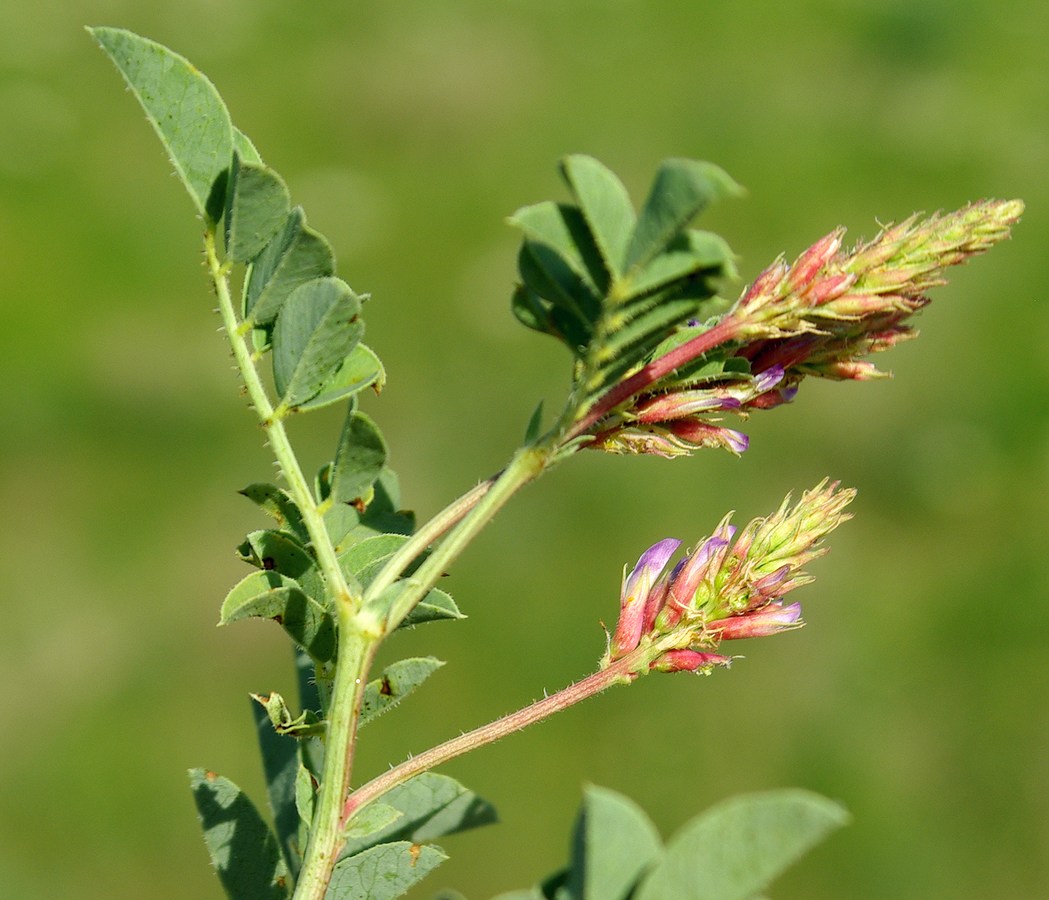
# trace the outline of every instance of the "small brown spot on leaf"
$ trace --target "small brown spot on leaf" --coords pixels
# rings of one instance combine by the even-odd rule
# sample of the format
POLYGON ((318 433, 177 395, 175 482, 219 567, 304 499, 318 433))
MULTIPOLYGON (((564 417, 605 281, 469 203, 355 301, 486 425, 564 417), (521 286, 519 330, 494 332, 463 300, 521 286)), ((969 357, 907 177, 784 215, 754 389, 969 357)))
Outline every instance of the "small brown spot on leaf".
POLYGON ((394 693, 392 686, 388 678, 384 676, 381 680, 379 688, 379 694, 386 696, 392 696, 394 693))
POLYGON ((421 846, 417 844, 413 844, 409 849, 409 853, 411 857, 411 861, 410 865, 414 867, 418 860, 421 850, 421 846))

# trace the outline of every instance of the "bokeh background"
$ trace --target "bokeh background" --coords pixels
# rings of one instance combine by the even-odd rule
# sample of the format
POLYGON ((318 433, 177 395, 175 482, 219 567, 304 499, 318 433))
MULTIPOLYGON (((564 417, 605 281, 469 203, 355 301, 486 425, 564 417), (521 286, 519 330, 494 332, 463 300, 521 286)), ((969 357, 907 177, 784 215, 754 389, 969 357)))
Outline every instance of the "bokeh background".
MULTIPOLYGON (((600 622, 614 619, 621 567, 660 537, 700 538, 732 507, 744 521, 829 474, 859 488, 854 514, 804 593, 807 629, 740 649, 748 658, 708 679, 657 676, 612 692, 445 769, 498 804, 504 824, 444 842, 452 858, 411 896, 455 886, 473 900, 530 883, 563 863, 582 783, 596 782, 636 797, 666 836, 707 805, 736 792, 798 784, 842 800, 856 819, 774 887, 775 898, 1040 897, 1049 892, 1049 688, 1046 567, 1049 485, 1049 320, 1045 304, 1049 211, 1049 20, 1040 4, 1013 0, 808 0, 794 3, 670 0, 379 2, 0 0, 0 545, 3 549, 0 722, 0 893, 9 898, 218 898, 198 831, 184 770, 204 764, 263 798, 246 694, 293 687, 285 638, 266 622, 216 630, 218 603, 242 571, 232 548, 264 519, 235 490, 272 472, 229 366, 198 255, 200 224, 117 73, 81 29, 84 24, 125 25, 180 50, 213 78, 235 116, 338 252, 341 275, 371 294, 368 340, 388 365, 388 390, 368 407, 388 437, 407 503, 424 517, 504 463, 540 397, 557 406, 568 374, 559 346, 516 325, 508 310, 517 238, 502 219, 524 203, 566 196, 555 163, 565 152, 591 152, 616 169, 639 201, 660 158, 678 154, 717 161, 750 190, 701 221, 730 240, 746 280, 781 251, 793 255, 838 223, 867 238, 881 222, 986 196, 1024 197, 1029 209, 1013 240, 958 272, 921 318, 922 337, 882 358, 896 379, 868 384, 805 384, 795 404, 751 419, 752 448, 741 460, 711 451, 689 461, 578 457, 526 491, 461 560, 447 584, 471 618, 397 637, 392 652, 433 653, 451 661, 407 706, 365 730, 358 769, 361 777, 588 673, 604 647, 600 622)), ((296 431, 311 469, 332 451, 340 419, 336 412, 307 418, 296 431)))

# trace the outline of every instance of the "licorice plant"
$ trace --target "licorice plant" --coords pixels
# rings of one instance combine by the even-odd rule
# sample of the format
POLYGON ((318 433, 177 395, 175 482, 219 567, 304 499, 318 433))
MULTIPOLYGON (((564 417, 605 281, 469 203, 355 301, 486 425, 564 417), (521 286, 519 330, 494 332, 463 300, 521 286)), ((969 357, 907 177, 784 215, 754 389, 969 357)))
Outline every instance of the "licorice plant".
MULTIPOLYGON (((806 566, 825 551, 823 538, 847 518, 852 492, 827 479, 737 531, 727 516, 688 547, 669 537, 644 550, 623 580, 617 621, 593 674, 531 705, 418 754, 362 784, 354 779, 354 755, 362 726, 400 703, 443 664, 433 657, 408 658, 373 673, 376 650, 400 628, 462 617, 457 603, 437 585, 467 545, 519 489, 583 450, 680 457, 711 446, 742 454, 748 436, 725 421, 790 402, 807 376, 859 381, 882 376, 869 357, 914 336, 911 320, 946 270, 1006 238, 1023 210, 1020 201, 981 201, 946 214, 910 218, 850 247, 834 229, 789 264, 779 258, 732 302, 718 294, 735 273, 732 251, 721 237, 689 226, 709 203, 739 192, 734 180, 713 164, 682 159, 663 161, 638 212, 617 176, 589 155, 568 156, 559 165, 570 198, 522 207, 509 220, 522 234, 512 311, 524 325, 564 343, 572 361, 565 405, 551 416, 538 407, 508 463, 421 525, 403 508, 382 433, 358 401, 387 377, 377 353, 362 341, 367 297, 337 275, 331 246, 290 200, 287 185, 236 126, 212 83, 180 55, 123 29, 89 29, 140 102, 203 222, 206 268, 243 388, 277 463, 280 483, 254 482, 240 491, 271 520, 238 548, 250 571, 221 602, 220 623, 254 617, 275 620, 294 643, 301 696, 252 695, 273 821, 268 824, 236 784, 203 768, 189 773, 208 851, 228 896, 240 899, 398 898, 447 858, 435 840, 494 820, 493 806, 435 768, 608 688, 659 672, 709 673, 733 662, 723 642, 775 634, 801 626, 801 606, 786 595, 811 581, 806 566), (347 411, 331 460, 311 479, 304 473, 285 426, 288 420, 338 403, 347 411)), ((587 788, 568 863, 561 871, 508 898, 744 898, 761 891, 778 872, 847 819, 840 805, 800 789, 736 797, 698 816, 665 844, 638 805, 611 790, 587 788)))

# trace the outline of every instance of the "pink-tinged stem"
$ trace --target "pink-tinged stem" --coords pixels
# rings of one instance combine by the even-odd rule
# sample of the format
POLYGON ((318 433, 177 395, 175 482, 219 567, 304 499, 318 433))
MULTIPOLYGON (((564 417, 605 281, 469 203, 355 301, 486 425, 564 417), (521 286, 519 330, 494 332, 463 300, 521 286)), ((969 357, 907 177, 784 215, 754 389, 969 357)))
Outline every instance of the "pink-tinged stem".
POLYGON ((483 746, 522 729, 603 691, 615 684, 632 682, 637 671, 647 671, 653 652, 651 648, 643 648, 614 661, 606 667, 518 711, 505 716, 419 754, 368 782, 350 794, 345 803, 341 820, 343 828, 356 812, 393 788, 399 786, 415 776, 447 762, 465 753, 483 746))
POLYGON ((592 425, 621 403, 672 372, 676 369, 736 337, 742 320, 729 316, 713 327, 649 363, 633 375, 619 383, 601 398, 584 417, 571 428, 564 440, 570 440, 588 431, 592 425))

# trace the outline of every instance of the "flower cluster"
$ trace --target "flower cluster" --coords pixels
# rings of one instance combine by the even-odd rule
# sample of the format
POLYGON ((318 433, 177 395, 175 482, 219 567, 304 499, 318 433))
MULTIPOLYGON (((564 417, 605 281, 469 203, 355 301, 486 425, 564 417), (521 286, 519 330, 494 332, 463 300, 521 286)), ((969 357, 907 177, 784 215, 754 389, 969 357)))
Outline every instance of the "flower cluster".
POLYGON ((929 302, 926 291, 945 282, 943 271, 985 251, 1007 237, 1024 209, 1021 200, 974 203, 955 212, 920 219, 916 216, 882 230, 874 239, 843 250, 844 229, 838 228, 815 243, 790 265, 780 258, 760 274, 716 324, 688 323, 657 352, 652 360, 615 391, 593 423, 589 448, 614 452, 651 453, 669 457, 686 455, 701 447, 720 446, 738 454, 747 448, 746 435, 719 424, 721 412, 746 416, 750 411, 770 408, 792 400, 806 374, 835 379, 864 380, 885 376, 866 358, 916 335, 908 320, 929 302))
POLYGON ((856 493, 824 480, 791 507, 789 495, 773 515, 751 521, 738 535, 726 515, 715 531, 668 572, 664 571, 681 542, 669 537, 650 547, 623 581, 619 620, 604 661, 605 666, 629 654, 639 653, 638 673, 646 668, 662 671, 709 671, 716 665, 727 665, 731 659, 716 652, 722 640, 764 636, 802 626, 800 603, 784 603, 784 595, 811 580, 802 567, 827 551, 820 544, 824 536, 850 517, 844 510, 856 493))

